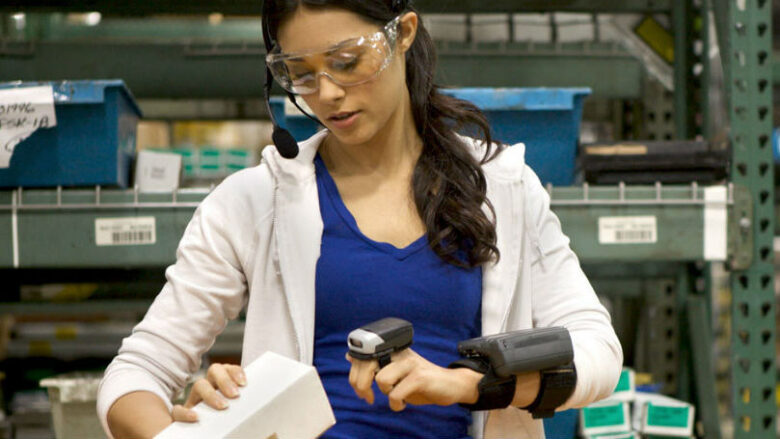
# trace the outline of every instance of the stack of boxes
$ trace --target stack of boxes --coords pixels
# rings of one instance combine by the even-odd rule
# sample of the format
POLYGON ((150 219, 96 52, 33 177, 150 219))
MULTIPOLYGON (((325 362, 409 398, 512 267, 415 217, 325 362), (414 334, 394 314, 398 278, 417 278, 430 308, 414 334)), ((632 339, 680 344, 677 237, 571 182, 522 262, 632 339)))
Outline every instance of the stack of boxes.
POLYGON ((693 405, 663 395, 639 392, 636 391, 636 374, 632 369, 624 368, 614 394, 607 399, 583 408, 580 413, 580 434, 587 439, 641 439, 664 438, 692 438, 695 409, 693 405))

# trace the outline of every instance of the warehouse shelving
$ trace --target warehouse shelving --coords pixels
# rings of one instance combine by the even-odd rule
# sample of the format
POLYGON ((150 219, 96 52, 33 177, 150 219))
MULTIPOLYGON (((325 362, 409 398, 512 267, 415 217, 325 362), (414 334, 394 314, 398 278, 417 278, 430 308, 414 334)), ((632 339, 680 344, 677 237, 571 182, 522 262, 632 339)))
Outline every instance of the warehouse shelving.
MULTIPOLYGON (((86 70, 94 77, 112 78, 122 77, 137 98, 259 99, 262 93, 263 57, 265 50, 258 38, 243 40, 180 41, 175 39, 151 42, 146 39, 81 38, 77 39, 22 41, 0 43, 0 57, 3 63, 0 80, 39 80, 43 71, 47 77, 66 78, 82 78, 86 70), (176 81, 169 82, 159 81, 159 77, 176 77, 176 81), (56 61, 67 58, 67 64, 56 61), (94 64, 94 59, 101 59, 99 64, 94 64)), ((589 86, 596 96, 608 98, 638 99, 641 95, 644 70, 639 60, 615 43, 568 43, 564 44, 511 42, 505 43, 474 43, 440 42, 438 78, 444 83, 462 86, 589 86)))
POLYGON ((721 34, 728 29, 728 43, 723 51, 725 63, 725 81, 729 98, 730 139, 733 149, 732 182, 749 187, 754 204, 750 228, 754 239, 753 262, 747 269, 732 273, 731 351, 732 365, 732 404, 736 438, 764 438, 777 437, 777 404, 775 390, 777 376, 775 344, 776 335, 773 252, 775 202, 772 149, 769 145, 772 134, 773 90, 771 86, 772 76, 772 1, 762 0, 730 1, 716 0, 715 6, 725 13, 718 28, 721 34))
MULTIPOLYGON (((165 266, 175 261, 175 251, 185 227, 198 204, 209 193, 209 189, 190 189, 160 194, 144 194, 136 190, 96 189, 18 190, 0 192, 0 268, 75 268, 165 266), (154 237, 136 242, 115 242, 110 245, 96 245, 96 222, 100 219, 119 219, 154 218, 154 237)), ((620 185, 591 187, 587 185, 577 187, 548 187, 553 210, 557 213, 580 259, 587 262, 616 260, 627 261, 687 261, 704 260, 707 234, 725 239, 727 224, 714 222, 705 227, 710 214, 721 212, 725 221, 727 212, 748 202, 745 189, 732 186, 665 185, 643 186, 620 185), (599 244, 598 234, 600 217, 652 217, 658 232, 651 243, 612 245, 599 244), (721 198, 707 198, 712 193, 720 194, 721 198)), ((746 241, 731 242, 731 253, 735 261, 744 257, 746 241)))
MULTIPOLYGON (((771 2, 767 0, 703 0, 697 3, 714 6, 716 23, 704 18, 704 29, 715 25, 723 57, 732 153, 731 185, 726 186, 729 215, 728 234, 728 262, 732 270, 731 348, 732 380, 732 407, 736 438, 776 438, 775 365, 775 325, 772 253, 776 216, 773 192, 771 138, 772 80, 779 75, 773 69, 771 41, 771 2)), ((704 209, 702 188, 663 186, 659 198, 654 187, 607 187, 606 200, 596 198, 597 188, 551 188, 552 203, 597 289, 620 295, 642 295, 674 316, 660 320, 658 327, 689 339, 684 350, 679 343, 661 339, 661 351, 671 353, 663 366, 674 378, 680 395, 687 396, 695 379, 707 439, 719 437, 710 354, 712 336, 707 294, 689 285, 696 283, 687 262, 704 261, 700 233, 690 233, 699 226, 704 209), (669 234, 652 246, 621 249, 608 257, 627 262, 654 262, 630 265, 600 264, 606 251, 593 242, 598 217, 654 215, 669 234), (679 247, 670 263, 662 263, 664 252, 679 247), (647 202, 627 202, 642 193, 647 202)), ((705 65, 704 85, 692 81, 693 56, 690 52, 696 20, 693 1, 649 0, 542 0, 536 1, 416 0, 421 11, 474 13, 545 12, 551 11, 664 13, 673 16, 677 52, 675 68, 675 120, 679 139, 694 137, 696 115, 711 111, 705 100, 708 69, 705 65), (703 88, 702 98, 695 98, 696 87, 703 88)), ((262 60, 233 54, 225 58, 201 56, 191 46, 186 64, 146 62, 143 68, 117 64, 131 75, 174 76, 184 80, 173 93, 180 97, 247 97, 233 84, 246 84, 253 89, 248 96, 257 96, 262 60), (208 81, 192 73, 207 70, 238 75, 227 81, 208 81), (216 68, 226 61, 236 68, 216 68), (157 65, 164 66, 169 71, 155 71, 157 65)), ((605 69, 637 69, 636 62, 620 53, 608 54, 597 46, 570 53, 569 65, 554 67, 596 77, 605 69), (604 63, 598 68, 576 67, 577 63, 604 63), (600 55, 612 57, 600 62, 600 55)), ((124 206, 115 207, 112 213, 131 216, 158 209, 172 229, 154 263, 172 260, 176 233, 180 233, 192 208, 124 206)), ((77 70, 58 72, 72 77, 87 62, 78 55, 86 46, 70 42, 6 45, 4 62, 19 63, 32 52, 42 59, 55 59, 45 53, 63 49, 75 57, 77 70)), ((154 3, 89 2, 89 10, 139 15, 184 11, 181 1, 168 0, 154 3)), ((73 230, 81 230, 82 243, 87 242, 96 213, 88 210, 64 213, 62 207, 51 208, 51 198, 47 208, 17 211, 19 215, 51 222, 51 218, 74 218, 73 230)), ((96 47, 109 57, 109 52, 122 53, 124 59, 182 59, 182 46, 106 46, 96 47)), ((222 2, 198 0, 188 2, 186 11, 192 13, 258 14, 260 4, 255 1, 222 2)), ((0 11, 28 10, 32 12, 85 10, 83 1, 12 0, 0 6, 0 11)), ((464 65, 463 56, 471 47, 442 47, 444 71, 464 65)), ((32 63, 14 70, 36 80, 51 67, 32 63)), ((636 96, 633 83, 621 87, 596 91, 607 96, 636 96)), ((0 244, 10 226, 7 208, 0 211, 0 244)), ((13 251, 0 248, 0 266, 14 266, 13 251)), ((493 63, 507 47, 497 47, 483 54, 493 63)), ((149 96, 169 97, 170 90, 148 89, 149 96)), ((13 191, 4 194, 0 205, 13 204, 13 191)), ((554 56, 539 48, 525 48, 526 54, 534 49, 538 57, 554 56)), ((712 137, 714 127, 704 127, 703 135, 712 137)), ((241 50, 262 52, 259 44, 241 50)), ((100 67, 93 75, 105 73, 109 67, 100 67)), ((505 82, 499 76, 482 80, 505 82)), ((475 68, 466 64, 465 73, 475 68)), ((59 235, 46 238, 57 242, 59 235)), ((32 202, 21 198, 23 206, 32 202)), ((228 53, 235 48, 222 47, 228 53)))
MULTIPOLYGON (((96 11, 106 12, 122 15, 140 15, 182 13, 182 11, 193 14, 208 14, 217 11, 227 14, 243 15, 250 14, 260 15, 261 4, 253 0, 228 1, 214 0, 192 0, 187 2, 186 8, 180 0, 165 0, 152 3, 140 2, 115 2, 107 0, 99 0, 86 2, 82 0, 55 1, 51 0, 9 0, 0 5, 0 11, 16 12, 20 10, 43 12, 56 11, 60 12, 65 11, 79 12, 96 11)), ((549 11, 584 12, 620 12, 661 13, 670 11, 674 0, 525 0, 521 2, 514 0, 495 0, 488 2, 477 0, 415 0, 415 3, 422 12, 478 13, 538 12, 549 11)))
POLYGON ((177 244, 198 203, 205 197, 209 189, 183 190, 165 194, 142 194, 135 190, 103 190, 98 186, 93 189, 55 190, 18 190, 0 193, 0 234, 0 267, 27 268, 82 267, 121 267, 144 266, 150 267, 166 265, 173 261, 177 244), (125 245, 119 239, 97 246, 96 234, 97 220, 117 221, 123 218, 137 221, 146 219, 153 233, 147 237, 139 236, 137 240, 125 245))

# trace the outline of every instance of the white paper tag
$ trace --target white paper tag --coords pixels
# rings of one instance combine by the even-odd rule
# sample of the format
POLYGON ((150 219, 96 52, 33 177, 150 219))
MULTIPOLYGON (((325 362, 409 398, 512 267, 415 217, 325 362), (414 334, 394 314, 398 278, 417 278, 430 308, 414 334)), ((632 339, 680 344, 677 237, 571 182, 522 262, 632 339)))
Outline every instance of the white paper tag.
POLYGON ((655 216, 636 216, 632 217, 601 217, 598 222, 599 232, 599 244, 651 244, 657 242, 657 222, 655 216))
POLYGON ((704 259, 710 261, 725 261, 727 258, 727 244, 728 240, 727 235, 728 224, 727 197, 727 188, 723 186, 705 187, 704 192, 705 203, 704 212, 704 228, 703 251, 704 259))
POLYGON ((95 221, 95 240, 97 246, 138 245, 147 245, 156 243, 156 226, 155 217, 136 217, 132 218, 97 218, 95 221))
POLYGON ((40 128, 50 128, 57 125, 54 103, 53 88, 48 86, 17 88, 0 90, 0 169, 9 167, 12 156, 16 146, 40 128))

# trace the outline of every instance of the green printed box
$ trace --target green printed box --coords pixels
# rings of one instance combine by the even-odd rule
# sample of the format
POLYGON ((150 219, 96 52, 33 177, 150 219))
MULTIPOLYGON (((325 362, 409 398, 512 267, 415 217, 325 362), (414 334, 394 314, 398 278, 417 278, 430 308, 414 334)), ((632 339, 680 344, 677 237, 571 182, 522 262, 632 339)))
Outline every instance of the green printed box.
POLYGON ((586 436, 590 436, 607 433, 617 433, 626 432, 631 430, 629 413, 629 404, 624 401, 606 400, 583 408, 580 412, 580 417, 581 433, 586 436))
POLYGON ((621 433, 610 433, 593 435, 587 436, 587 439, 641 439, 639 433, 635 432, 625 432, 621 433))
POLYGON ((636 387, 635 380, 635 371, 629 368, 624 368, 621 373, 618 383, 612 395, 610 396, 609 400, 633 401, 635 397, 635 391, 636 387))
POLYGON ((667 436, 688 437, 692 436, 695 411, 694 405, 662 395, 637 393, 636 395, 634 427, 644 434, 667 436))
POLYGON ((646 435, 645 434, 644 439, 694 439, 694 437, 692 436, 676 436, 656 435, 646 435))

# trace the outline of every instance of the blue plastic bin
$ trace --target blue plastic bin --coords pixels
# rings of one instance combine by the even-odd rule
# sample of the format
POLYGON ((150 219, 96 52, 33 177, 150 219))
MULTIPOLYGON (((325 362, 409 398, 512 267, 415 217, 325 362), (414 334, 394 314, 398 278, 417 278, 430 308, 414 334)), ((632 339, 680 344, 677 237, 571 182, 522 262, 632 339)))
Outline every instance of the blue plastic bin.
MULTIPOLYGON (((510 144, 522 142, 526 144, 526 161, 539 176, 543 183, 551 183, 555 185, 572 185, 574 178, 576 157, 583 102, 592 91, 588 88, 464 88, 442 90, 446 94, 473 102, 485 113, 490 123, 495 139, 510 144)), ((285 114, 285 98, 275 96, 271 101, 271 108, 279 124, 289 130, 297 141, 305 140, 317 131, 318 125, 305 116, 298 114, 285 114)))
POLYGON ((289 131, 295 139, 299 142, 307 139, 317 132, 320 125, 316 123, 309 118, 299 112, 293 104, 288 102, 286 97, 271 97, 270 102, 271 110, 278 124, 283 128, 289 131))
POLYGON ((141 112, 123 81, 119 80, 29 82, 0 83, 0 89, 49 85, 53 86, 57 125, 52 128, 37 130, 28 138, 16 146, 8 168, 0 170, 0 187, 94 186, 99 185, 127 187, 130 182, 130 171, 135 152, 137 125, 141 112))
POLYGON ((576 436, 576 430, 579 413, 578 409, 572 409, 560 412, 556 412, 554 416, 550 418, 545 418, 543 421, 546 439, 574 439, 576 436))
POLYGON ((592 91, 588 88, 464 88, 443 90, 444 93, 473 103, 485 113, 490 123, 495 139, 510 144, 522 142, 526 145, 526 162, 538 175, 544 184, 569 185, 573 184, 583 101, 592 91))

